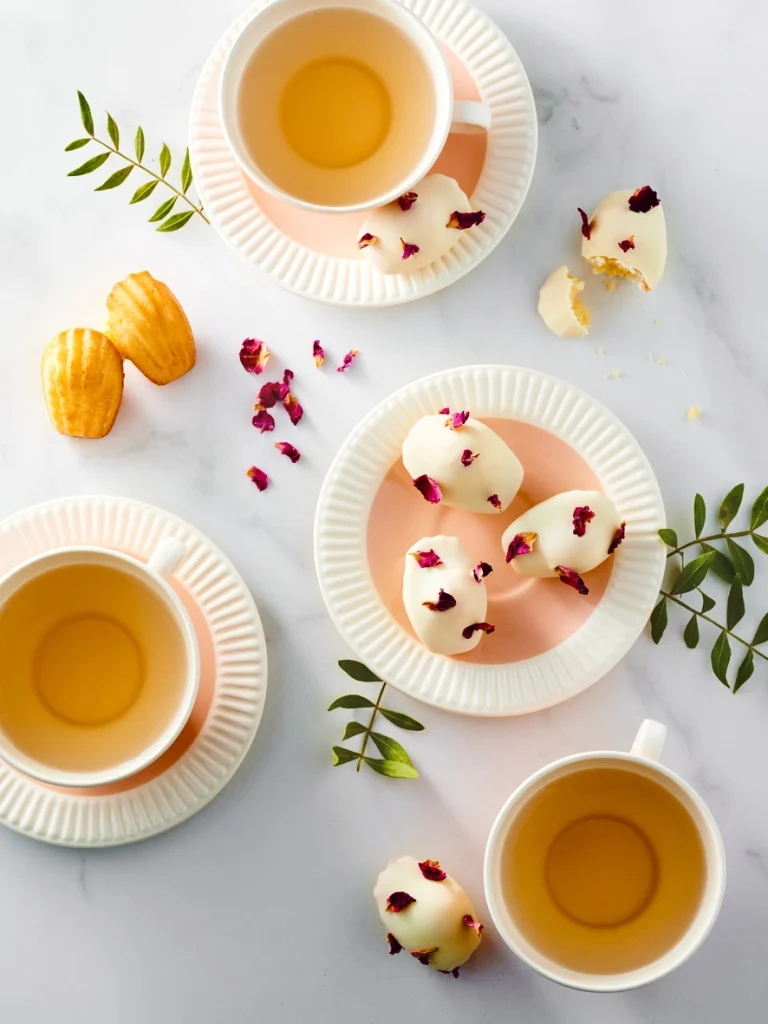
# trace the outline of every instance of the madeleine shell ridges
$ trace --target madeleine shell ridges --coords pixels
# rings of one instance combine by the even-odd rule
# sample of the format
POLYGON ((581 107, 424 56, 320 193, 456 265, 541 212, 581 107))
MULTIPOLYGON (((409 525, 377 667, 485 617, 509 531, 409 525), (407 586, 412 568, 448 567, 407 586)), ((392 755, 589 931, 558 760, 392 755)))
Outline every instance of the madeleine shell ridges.
POLYGON ((124 374, 122 358, 110 339, 100 332, 86 328, 75 328, 60 333, 49 342, 42 356, 42 375, 45 398, 52 423, 60 433, 70 437, 100 438, 108 434, 113 425, 122 401, 124 374))

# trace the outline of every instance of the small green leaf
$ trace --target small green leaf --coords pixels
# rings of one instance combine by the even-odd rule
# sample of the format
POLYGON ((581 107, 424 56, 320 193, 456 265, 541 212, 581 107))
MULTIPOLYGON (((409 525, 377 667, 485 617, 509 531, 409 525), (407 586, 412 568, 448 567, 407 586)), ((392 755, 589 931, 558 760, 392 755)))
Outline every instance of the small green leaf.
POLYGON ((108 190, 119 186, 125 181, 133 169, 133 165, 129 164, 115 172, 109 177, 99 186, 94 191, 101 191, 108 190))
POLYGON ((102 166, 111 155, 109 151, 98 154, 91 158, 81 165, 68 173, 68 176, 78 176, 88 174, 102 166))
POLYGON ((136 159, 139 163, 142 161, 145 150, 145 139, 143 130, 141 126, 139 126, 136 131, 134 142, 134 148, 136 159))
POLYGON ((651 632, 652 639, 655 644, 659 644, 666 629, 668 623, 667 602, 666 598, 662 598, 653 611, 650 618, 651 632))
POLYGON ((730 538, 728 538, 727 545, 731 561, 737 574, 745 586, 750 586, 754 580, 755 570, 754 562, 751 555, 743 548, 730 538))
POLYGON ((360 695, 350 694, 338 698, 332 702, 328 709, 330 711, 340 708, 352 709, 367 708, 375 707, 374 703, 367 698, 360 695))
POLYGON ((169 199, 164 201, 157 209, 153 215, 149 218, 149 222, 156 222, 161 220, 169 214, 176 202, 177 196, 173 196, 169 199))
POLYGON ((686 626, 683 636, 687 647, 692 650, 697 647, 700 637, 698 623, 698 617, 694 613, 686 626))
POLYGON ((743 684, 747 682, 754 672, 754 656, 752 650, 748 650, 738 669, 733 688, 734 694, 740 689, 743 684))
POLYGON ((731 657, 731 650, 729 641, 726 632, 722 631, 719 636, 714 645, 711 654, 711 662, 712 668, 716 676, 725 686, 730 688, 727 678, 727 672, 731 657))
POLYGON ((768 641, 768 613, 765 614, 761 620, 756 631, 752 644, 755 646, 759 645, 768 641))
POLYGON ((344 741, 366 732, 366 728, 360 723, 356 721, 350 721, 347 725, 342 738, 344 741))
POLYGON ((728 629, 733 629, 736 624, 744 617, 745 609, 743 594, 743 587, 739 578, 735 578, 731 586, 728 597, 727 608, 726 622, 728 629))
POLYGON ((64 151, 67 152, 73 151, 79 149, 88 144, 92 140, 89 138, 81 138, 75 140, 67 145, 64 151))
POLYGON ((408 715, 395 711, 383 708, 380 708, 380 713, 389 721, 396 726, 403 729, 411 731, 422 731, 425 727, 420 723, 408 715))
POLYGON ((116 150, 119 149, 119 140, 120 138, 119 129, 114 119, 107 111, 107 128, 109 136, 116 150))
POLYGON ((159 158, 159 165, 161 177, 164 178, 171 166, 171 153, 167 145, 163 142, 159 158))
POLYGON ((752 506, 750 518, 750 529, 754 531, 764 524, 768 519, 768 487, 766 487, 758 496, 752 506))
POLYGON ((722 580, 727 583, 731 583, 735 576, 735 570, 729 558, 723 553, 717 549, 707 544, 702 544, 702 548, 707 552, 714 552, 714 555, 711 567, 713 572, 722 580))
POLYGON ((383 758, 408 764, 412 763, 408 754, 399 742, 381 733, 372 732, 371 737, 383 758))
POLYGON ((332 748, 333 754, 333 765, 336 766, 356 760, 359 758, 359 754, 356 752, 340 746, 335 746, 332 748))
POLYGON ((94 125, 92 113, 88 102, 82 93, 78 90, 78 97, 81 119, 83 126, 88 135, 94 136, 94 125))
POLYGON ((743 499, 744 491, 744 484, 739 484, 734 487, 726 496, 719 509, 718 518, 722 530, 724 533, 739 511, 743 499))
POLYGON ((132 197, 129 204, 137 203, 147 198, 154 190, 158 184, 158 179, 151 179, 137 188, 132 197))
POLYGON ((704 580, 714 557, 713 553, 708 551, 696 557, 686 564, 675 581, 671 590, 671 594, 682 594, 698 588, 704 580))
POLYGON ((762 535, 752 534, 752 539, 757 548, 764 554, 768 554, 768 538, 761 536, 762 535))
POLYGON ((704 527, 706 520, 706 505, 702 496, 697 493, 694 500, 694 523, 695 537, 698 539, 704 527))
POLYGON ((702 597, 702 612, 706 613, 716 606, 716 601, 710 597, 702 591, 699 591, 702 597))
POLYGON ((678 538, 676 533, 674 530, 667 528, 663 528, 658 531, 660 537, 667 546, 673 548, 678 548, 678 538))
POLYGON ((188 211, 175 214, 155 229, 159 232, 169 232, 178 230, 184 226, 191 218, 194 214, 194 210, 188 210, 188 211))
POLYGON ((192 182, 193 176, 190 159, 189 150, 187 147, 185 154, 181 172, 182 193, 185 195, 192 182))
POLYGON ((366 757, 362 759, 367 765, 380 774, 393 778, 398 778, 411 779, 418 778, 419 774, 413 766, 399 761, 386 759, 382 760, 366 757))
POLYGON ((359 661, 346 659, 343 659, 338 662, 339 667, 348 675, 357 681, 362 682, 382 682, 382 680, 367 667, 359 661))

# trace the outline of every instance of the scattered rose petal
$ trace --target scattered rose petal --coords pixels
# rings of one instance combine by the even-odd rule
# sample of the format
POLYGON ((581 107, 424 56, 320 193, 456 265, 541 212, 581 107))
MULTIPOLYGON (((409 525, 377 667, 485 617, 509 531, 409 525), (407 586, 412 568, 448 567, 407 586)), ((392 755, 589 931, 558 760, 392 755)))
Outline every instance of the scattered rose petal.
POLYGON ((378 242, 378 238, 370 233, 364 233, 358 241, 358 249, 362 250, 363 249, 378 242))
POLYGON ((451 975, 455 978, 459 978, 459 972, 461 968, 457 967, 452 970, 441 970, 438 972, 447 975, 451 975))
POLYGON ((591 235, 591 225, 588 217, 585 211, 578 207, 577 209, 582 221, 581 230, 583 237, 589 240, 591 235))
POLYGON ((633 234, 626 239, 618 242, 619 248, 625 253, 631 249, 635 249, 634 236, 633 234))
POLYGON ((649 211, 660 204, 657 193, 649 186, 645 185, 635 191, 629 198, 628 203, 630 210, 636 213, 645 213, 649 211))
POLYGON ((270 353, 265 343, 257 339, 252 338, 248 338, 243 341, 240 352, 240 360, 242 365, 247 372, 258 375, 262 373, 270 358, 270 353))
POLYGON ((259 491, 265 491, 268 486, 268 477, 266 473, 255 466, 254 466, 247 470, 247 475, 249 478, 256 486, 259 491))
POLYGON ((473 571, 473 575, 476 581, 479 582, 490 574, 493 570, 492 566, 486 562, 480 562, 473 571))
POLYGON ((408 211, 414 204, 418 198, 418 194, 412 190, 399 197, 397 201, 402 211, 408 211))
POLYGON ((595 517, 595 513, 587 506, 579 507, 574 508, 573 515, 573 534, 579 537, 584 537, 586 532, 586 527, 595 517))
POLYGON ((337 372, 340 373, 345 372, 352 364, 354 358, 359 355, 359 351, 356 349, 352 349, 343 356, 342 364, 337 368, 337 372))
POLYGON ((283 401, 289 393, 290 389, 290 381, 295 377, 291 370, 285 369, 282 382, 266 382, 260 389, 258 395, 258 406, 265 408, 272 408, 279 401, 283 401))
POLYGON ((438 947, 433 947, 428 949, 412 951, 411 955, 419 961, 422 965, 429 966, 430 956, 438 950, 438 947))
POLYGON ((488 497, 487 502, 491 504, 497 511, 502 511, 502 506, 498 494, 495 493, 488 497))
POLYGON ((475 459, 479 457, 479 453, 474 453, 469 449, 465 449, 462 454, 460 460, 462 465, 466 467, 470 465, 475 459))
POLYGON ((390 946, 389 953, 391 955, 395 955, 400 953, 403 947, 402 946, 392 933, 387 933, 386 939, 390 946))
POLYGON ((291 421, 294 426, 299 423, 303 416, 303 408, 294 394, 289 391, 283 401, 283 408, 288 414, 291 421))
POLYGON ((464 212, 454 211, 451 215, 446 227, 460 230, 464 230, 480 224, 485 220, 486 216, 484 211, 464 212))
POLYGON ((386 912, 398 913, 417 901, 414 898, 404 891, 395 891, 387 898, 386 912))
POLYGON ((444 881, 447 877, 446 872, 442 870, 438 861, 426 860, 418 865, 425 879, 438 882, 444 881))
POLYGON ((495 626, 485 622, 481 622, 479 623, 474 623, 466 627, 462 631, 462 636, 468 640, 479 630, 489 635, 495 631, 495 626))
POLYGON ((608 551, 608 555, 613 554, 623 541, 626 535, 626 522, 622 521, 611 542, 608 551))
POLYGON ((450 594, 440 588, 437 602, 431 601, 426 601, 422 602, 423 606, 434 612, 442 612, 450 609, 456 606, 456 599, 450 594))
POLYGON ((420 251, 420 247, 413 243, 408 243, 403 240, 403 238, 400 238, 402 249, 402 254, 401 259, 405 260, 416 254, 420 251))
POLYGON ((425 474, 413 480, 413 484, 416 488, 429 503, 435 504, 440 502, 442 498, 442 493, 439 484, 427 475, 425 474))
POLYGON ((583 580, 576 571, 562 566, 556 566, 555 570, 558 574, 560 581, 576 590, 582 595, 587 595, 589 591, 583 580))
POLYGON ((325 360, 325 356, 323 348, 318 339, 313 342, 313 347, 312 351, 316 367, 321 368, 325 360))
POLYGON ((290 442, 275 442, 275 448, 283 455, 287 456, 293 464, 297 463, 301 457, 299 452, 290 442))
POLYGON ((449 415, 450 413, 450 408, 446 406, 446 407, 443 408, 439 410, 439 414, 444 415, 449 415))
POLYGON ((482 934, 484 926, 479 922, 475 921, 471 915, 467 914, 463 916, 463 923, 469 927, 477 930, 478 936, 482 934))
POLYGON ((443 564, 440 558, 434 550, 430 549, 429 551, 414 551, 410 553, 416 560, 420 568, 429 568, 439 566, 443 564))
POLYGON ((252 420, 252 425, 261 431, 261 433, 270 432, 275 429, 275 421, 272 415, 265 409, 256 406, 256 414, 252 420))
POLYGON ((444 424, 454 430, 459 429, 465 425, 470 416, 470 411, 462 411, 449 415, 444 424))
POLYGON ((534 532, 524 532, 516 535, 512 540, 507 548, 506 559, 507 563, 511 562, 515 557, 531 553, 537 540, 538 535, 534 532))

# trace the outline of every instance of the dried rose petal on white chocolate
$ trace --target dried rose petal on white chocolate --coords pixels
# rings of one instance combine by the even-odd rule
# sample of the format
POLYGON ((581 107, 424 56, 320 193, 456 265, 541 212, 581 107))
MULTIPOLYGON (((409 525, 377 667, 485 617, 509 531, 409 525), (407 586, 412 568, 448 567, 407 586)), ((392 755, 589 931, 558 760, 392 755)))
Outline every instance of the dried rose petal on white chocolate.
POLYGON ((588 217, 585 211, 581 208, 577 208, 579 214, 582 222, 581 227, 581 232, 584 238, 589 239, 591 234, 591 225, 588 217))
POLYGON ((462 630, 462 634, 465 639, 470 639, 476 631, 481 631, 486 634, 492 634, 495 630, 495 626, 486 622, 477 622, 466 627, 462 630))
POLYGON ((257 406, 256 413, 252 420, 252 425, 261 431, 261 433, 270 432, 275 429, 275 421, 272 415, 266 410, 257 406))
POLYGON ((432 947, 428 949, 417 950, 411 951, 411 956, 418 960, 422 965, 429 966, 431 956, 438 951, 438 947, 432 947))
POLYGON ((243 341, 240 352, 240 360, 242 365, 247 372, 258 375, 262 373, 270 358, 270 353, 265 343, 255 338, 248 338, 243 341))
POLYGON ((402 891, 395 891, 388 897, 386 908, 387 912, 398 913, 417 901, 411 896, 406 892, 402 891))
POLYGON ((465 449, 462 453, 460 460, 462 465, 466 467, 470 465, 475 459, 479 457, 479 453, 474 453, 469 449, 465 449))
POLYGON ((523 532, 515 535, 507 548, 506 555, 506 563, 511 562, 514 558, 531 553, 538 537, 535 532, 523 532))
POLYGON ((634 235, 630 235, 628 238, 618 242, 618 247, 625 253, 631 249, 635 249, 634 235))
POLYGON ((256 466, 253 466, 245 472, 246 474, 255 485, 260 492, 266 490, 268 485, 268 478, 267 474, 256 466))
POLYGON ((358 241, 357 245, 360 250, 364 249, 369 246, 374 244, 379 240, 376 236, 370 233, 364 233, 358 241))
POLYGON ((494 493, 495 494, 490 495, 487 500, 489 504, 498 511, 502 511, 502 505, 500 500, 498 494, 494 493))
POLYGON ((447 227, 460 230, 464 230, 483 223, 486 217, 485 212, 481 211, 461 212, 456 209, 451 215, 447 224, 447 227))
POLYGON ((402 248, 401 260, 406 260, 420 252, 420 248, 417 244, 406 242, 401 236, 400 240, 402 248))
POLYGON ((450 408, 447 406, 439 410, 437 414, 444 415, 450 415, 450 408))
POLYGON ((484 578, 491 574, 493 570, 492 566, 489 563, 480 561, 473 571, 473 575, 476 581, 479 582, 484 578))
POLYGON ((442 494, 438 483, 426 474, 424 474, 413 480, 413 484, 416 488, 429 503, 435 504, 441 502, 442 494))
POLYGON ((414 551, 410 553, 416 560, 420 568, 430 568, 439 566, 443 564, 440 558, 434 550, 430 549, 429 551, 414 551))
POLYGON ((297 425, 303 417, 303 408, 294 394, 290 391, 285 397, 282 404, 284 409, 288 414, 292 424, 297 425))
POLYGON ((586 527, 595 517, 595 513, 591 510, 589 506, 577 506, 573 512, 573 532, 576 537, 584 537, 586 532, 586 527))
POLYGON ((418 866, 423 876, 430 881, 442 882, 447 878, 447 874, 442 869, 438 861, 426 860, 423 862, 419 862, 418 866))
POLYGON ((410 190, 398 198, 397 202, 400 208, 403 212, 410 210, 418 198, 418 193, 410 190))
POLYGON ((575 570, 560 566, 556 566, 554 570, 558 573, 558 577, 560 581, 576 590, 580 595, 588 595, 589 591, 580 575, 575 570))
POLYGON ((451 415, 450 414, 446 422, 446 426, 453 430, 457 430, 464 426, 470 417, 470 411, 461 411, 451 415))
POLYGON ((613 554, 623 541, 626 535, 626 522, 622 521, 615 534, 608 548, 608 555, 613 554))
POLYGON ((451 594, 447 593, 444 589, 440 588, 438 598, 436 602, 430 600, 422 602, 423 606, 429 610, 435 612, 444 612, 456 606, 456 600, 451 594))
POLYGON ((340 373, 344 372, 350 368, 355 357, 359 356, 359 350, 355 349, 351 349, 345 354, 341 365, 337 367, 337 372, 340 373))
POLYGON ((635 213, 647 213, 656 206, 660 205, 660 201, 656 192, 650 186, 646 185, 638 189, 629 197, 628 204, 631 211, 635 213))
POLYGON ((290 442, 275 442, 275 448, 282 454, 288 457, 293 464, 297 463, 301 457, 299 452, 290 442))
POLYGON ((395 955, 400 953, 403 947, 398 941, 393 934, 388 932, 386 936, 386 940, 390 946, 389 953, 391 955, 395 955))
POLYGON ((462 919, 464 924, 469 927, 477 930, 478 934, 482 934, 483 928, 484 927, 481 923, 477 921, 470 915, 465 914, 462 919))
POLYGON ((313 355, 316 367, 321 368, 324 362, 325 358, 324 350, 319 340, 315 340, 313 343, 313 355))
POLYGON ((452 975, 453 977, 458 979, 460 974, 460 967, 456 967, 452 970, 439 970, 439 973, 447 975, 452 975))

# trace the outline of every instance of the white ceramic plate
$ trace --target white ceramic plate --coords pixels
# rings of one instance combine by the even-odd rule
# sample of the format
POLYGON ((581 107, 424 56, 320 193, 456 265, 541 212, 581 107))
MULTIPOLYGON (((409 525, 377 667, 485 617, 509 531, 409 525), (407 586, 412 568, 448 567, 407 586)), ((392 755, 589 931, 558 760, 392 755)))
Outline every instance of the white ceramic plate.
POLYGON ((381 276, 363 259, 346 259, 313 250, 285 235, 259 208, 224 138, 218 110, 220 77, 225 57, 241 27, 268 3, 258 0, 228 29, 206 62, 194 95, 190 128, 190 150, 196 183, 206 211, 217 231, 234 249, 280 285, 302 296, 340 305, 381 306, 400 304, 435 292, 458 280, 487 256, 506 234, 520 211, 533 175, 537 144, 537 118, 531 89, 521 61, 507 38, 491 20, 466 0, 402 0, 464 64, 493 114, 484 169, 472 199, 473 206, 487 212, 485 223, 464 233, 454 248, 437 262, 413 274, 381 276))
POLYGON ((607 673, 624 656, 643 630, 657 597, 665 565, 665 550, 656 533, 665 523, 663 503, 654 473, 635 439, 612 413, 583 391, 544 373, 511 366, 474 366, 445 371, 415 382, 381 403, 363 419, 343 445, 329 471, 319 498, 315 527, 315 555, 318 578, 327 607, 339 631, 358 656, 380 676, 412 696, 441 708, 467 714, 493 716, 521 714, 552 706, 584 690, 607 673), (367 561, 366 531, 373 498, 390 467, 400 459, 402 440, 416 420, 445 406, 469 410, 478 418, 502 417, 541 427, 567 443, 584 459, 627 523, 627 537, 618 551, 604 596, 582 626, 559 645, 526 660, 492 666, 431 654, 396 622, 379 596, 367 561))
POLYGON ((162 833, 189 818, 212 800, 229 781, 247 753, 260 722, 267 686, 267 656, 263 629, 252 596, 230 562, 203 534, 173 514, 133 500, 110 497, 71 497, 31 507, 0 523, 0 576, 20 562, 48 550, 74 545, 95 545, 127 551, 139 558, 149 558, 160 539, 170 535, 184 542, 189 552, 174 576, 197 605, 209 628, 216 675, 209 709, 191 745, 167 770, 141 785, 105 795, 49 787, 0 762, 0 823, 32 838, 70 847, 104 847, 129 843, 162 833))

